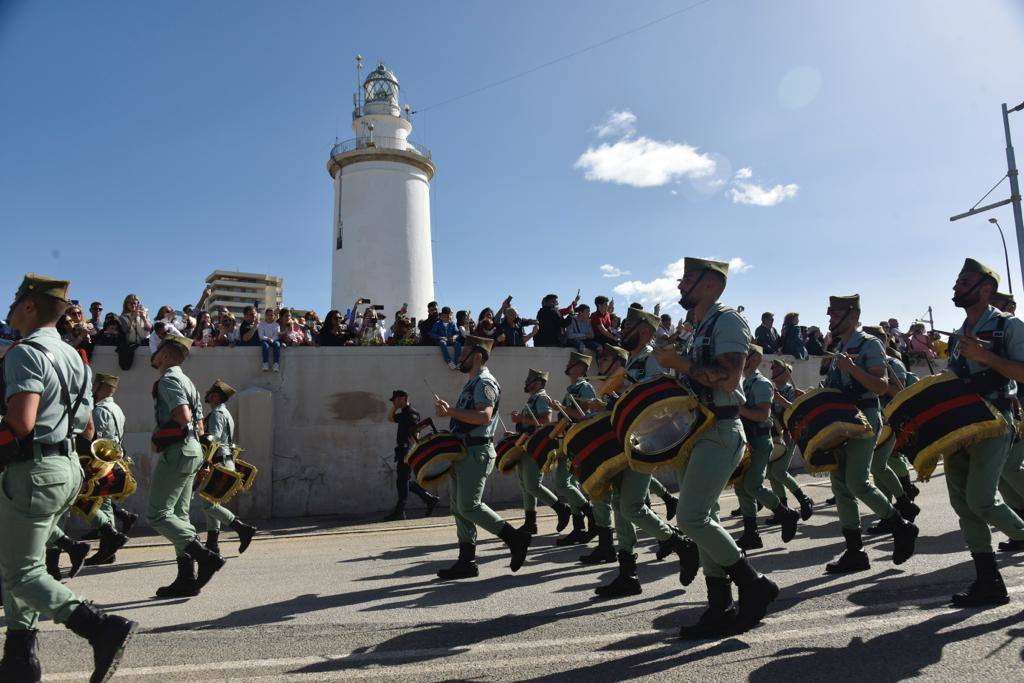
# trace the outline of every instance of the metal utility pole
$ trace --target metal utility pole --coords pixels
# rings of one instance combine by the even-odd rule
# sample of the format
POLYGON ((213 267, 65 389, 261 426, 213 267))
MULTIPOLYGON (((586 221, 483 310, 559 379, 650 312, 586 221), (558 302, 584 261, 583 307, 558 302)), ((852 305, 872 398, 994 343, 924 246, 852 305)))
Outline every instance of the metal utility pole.
MULTIPOLYGON (((976 205, 966 212, 950 217, 951 222, 1009 204, 1012 205, 1016 231, 1019 262, 1022 268, 1022 280, 1024 280, 1024 215, 1022 215, 1021 198, 1019 183, 1019 173, 1016 166, 1014 150, 1012 145, 1008 113, 1024 110, 1024 101, 1013 108, 1008 108, 1007 104, 1002 103, 1002 114, 1006 144, 1006 153, 1008 170, 1004 177, 1009 179, 1011 193, 1010 198, 980 207, 976 205)), ((1009 279, 1009 267, 1007 274, 1009 279)))

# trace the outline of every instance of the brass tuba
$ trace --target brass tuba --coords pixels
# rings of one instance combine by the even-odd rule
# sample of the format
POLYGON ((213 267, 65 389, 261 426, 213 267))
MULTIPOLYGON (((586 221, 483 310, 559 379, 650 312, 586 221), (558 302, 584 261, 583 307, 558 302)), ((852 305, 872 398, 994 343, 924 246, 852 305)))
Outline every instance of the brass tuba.
POLYGON ((122 459, 124 452, 122 447, 114 440, 105 438, 101 438, 93 441, 90 446, 90 450, 92 457, 104 463, 111 463, 122 459))

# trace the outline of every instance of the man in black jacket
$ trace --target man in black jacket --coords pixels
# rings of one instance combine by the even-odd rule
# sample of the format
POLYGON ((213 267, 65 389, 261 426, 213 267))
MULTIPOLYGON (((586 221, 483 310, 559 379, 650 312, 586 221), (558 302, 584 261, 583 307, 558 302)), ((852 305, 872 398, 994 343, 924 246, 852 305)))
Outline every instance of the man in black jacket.
POLYGON ((542 307, 538 310, 537 319, 539 330, 534 339, 534 347, 559 347, 564 345, 564 331, 571 321, 571 316, 580 297, 579 291, 569 308, 559 310, 557 294, 549 294, 542 299, 542 307))
POLYGON ((397 437, 395 450, 396 472, 396 482, 398 498, 395 508, 385 521, 405 519, 405 509, 407 496, 410 491, 417 495, 426 505, 426 516, 430 516, 438 502, 438 497, 428 492, 417 482, 411 479, 411 469, 405 459, 410 448, 415 443, 416 426, 420 421, 420 414, 409 404, 408 395, 404 390, 396 389, 390 399, 392 406, 389 412, 389 420, 397 425, 397 437))
POLYGON ((774 327, 774 315, 770 312, 764 312, 761 318, 761 325, 756 328, 755 333, 755 343, 762 347, 764 354, 774 354, 779 353, 781 344, 779 334, 774 327))

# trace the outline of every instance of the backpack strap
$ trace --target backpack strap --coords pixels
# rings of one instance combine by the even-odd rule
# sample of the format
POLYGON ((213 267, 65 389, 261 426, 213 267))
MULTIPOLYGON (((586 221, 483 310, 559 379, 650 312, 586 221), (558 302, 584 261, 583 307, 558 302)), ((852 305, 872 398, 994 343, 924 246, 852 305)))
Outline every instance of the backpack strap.
POLYGON ((74 419, 84 399, 87 388, 84 381, 73 402, 72 400, 68 384, 56 361, 54 354, 42 345, 32 340, 22 340, 24 344, 35 349, 44 355, 50 362, 60 384, 61 400, 65 410, 65 417, 67 421, 67 432, 65 440, 71 440, 74 436, 74 419))

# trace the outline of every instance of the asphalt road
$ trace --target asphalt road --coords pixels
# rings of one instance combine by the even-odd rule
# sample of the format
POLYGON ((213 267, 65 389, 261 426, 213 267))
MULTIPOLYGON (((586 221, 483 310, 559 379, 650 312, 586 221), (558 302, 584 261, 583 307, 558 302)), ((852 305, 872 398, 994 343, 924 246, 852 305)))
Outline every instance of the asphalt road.
MULTIPOLYGON (((174 575, 172 551, 152 538, 139 538, 120 553, 118 565, 85 571, 69 585, 105 609, 136 618, 143 626, 128 652, 116 680, 161 681, 234 680, 472 680, 561 681, 679 680, 681 676, 712 680, 893 680, 918 676, 940 680, 1021 680, 1024 626, 1024 555, 999 558, 1013 599, 1008 606, 987 610, 961 610, 948 607, 948 597, 974 578, 940 475, 923 487, 918 555, 898 569, 890 563, 891 541, 869 540, 872 568, 869 572, 837 577, 825 576, 822 566, 842 549, 835 510, 820 503, 830 495, 826 479, 802 478, 816 504, 815 515, 785 547, 774 530, 765 531, 766 548, 751 554, 752 561, 782 586, 782 593, 762 626, 747 634, 719 642, 683 643, 674 638, 680 624, 696 620, 706 603, 702 578, 685 590, 678 583, 672 561, 655 562, 649 538, 640 550, 641 596, 611 601, 593 599, 593 587, 614 575, 613 567, 588 568, 576 563, 580 549, 554 547, 553 517, 544 517, 526 566, 513 576, 501 542, 487 538, 480 545, 481 576, 474 580, 442 584, 433 575, 456 555, 454 527, 448 515, 387 524, 290 526, 261 534, 246 555, 237 558, 231 536, 221 542, 231 560, 198 598, 157 600, 152 592, 174 575)), ((63 628, 46 621, 40 638, 46 681, 85 680, 92 661, 88 646, 63 628)), ((732 494, 723 496, 723 509, 735 507, 732 494)), ((727 524, 738 535, 738 519, 727 524)))

